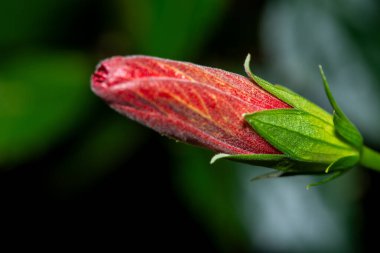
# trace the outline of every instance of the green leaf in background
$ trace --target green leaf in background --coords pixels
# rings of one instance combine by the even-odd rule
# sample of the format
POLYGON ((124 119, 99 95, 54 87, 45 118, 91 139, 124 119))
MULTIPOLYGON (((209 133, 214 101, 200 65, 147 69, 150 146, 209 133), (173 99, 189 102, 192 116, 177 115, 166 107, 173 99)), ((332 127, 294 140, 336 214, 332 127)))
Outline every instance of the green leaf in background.
POLYGON ((62 194, 68 194, 73 193, 87 189, 95 184, 118 167, 121 163, 133 155, 138 146, 144 144, 144 137, 139 125, 132 123, 116 114, 112 114, 104 119, 82 136, 77 145, 72 151, 71 156, 65 159, 55 168, 51 175, 51 180, 52 188, 62 194))
POLYGON ((121 10, 127 12, 120 15, 121 21, 132 37, 133 41, 140 53, 170 58, 194 57, 199 52, 199 48, 207 39, 210 32, 225 9, 226 5, 226 0, 196 0, 188 1, 166 0, 143 0, 139 1, 131 0, 126 1, 120 0, 120 5, 122 6, 121 10))
POLYGON ((71 52, 35 52, 13 57, 11 61, 3 63, 0 67, 0 165, 9 165, 20 162, 25 159, 44 151, 66 131, 78 121, 87 108, 89 95, 89 79, 90 71, 89 64, 82 55, 71 52))
POLYGON ((0 29, 1 33, 0 46, 6 46, 13 47, 19 45, 26 44, 30 47, 30 41, 33 41, 50 36, 52 33, 57 31, 57 22, 56 22, 57 13, 64 8, 65 10, 76 1, 70 0, 60 1, 38 0, 29 1, 27 0, 20 0, 18 1, 2 1, 0 11, 0 29))
POLYGON ((204 150, 181 144, 170 143, 176 160, 177 166, 176 180, 181 193, 193 212, 202 220, 206 228, 214 237, 215 244, 219 246, 222 252, 245 252, 249 246, 249 241, 240 216, 241 212, 239 203, 241 194, 236 171, 235 165, 227 162, 215 164, 211 167, 208 162, 210 154, 204 150))

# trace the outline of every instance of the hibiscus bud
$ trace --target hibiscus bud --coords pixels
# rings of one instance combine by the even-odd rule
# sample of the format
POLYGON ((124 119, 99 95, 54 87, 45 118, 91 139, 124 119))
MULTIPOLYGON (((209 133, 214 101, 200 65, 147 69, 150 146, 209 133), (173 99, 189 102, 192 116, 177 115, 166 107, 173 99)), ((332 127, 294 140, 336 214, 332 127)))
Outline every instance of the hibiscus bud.
POLYGON ((276 154, 281 153, 256 133, 244 119, 243 114, 256 112, 269 109, 290 108, 287 104, 265 91, 245 77, 217 69, 197 65, 190 63, 174 61, 144 56, 117 57, 104 60, 99 64, 92 78, 92 88, 95 93, 106 101, 113 108, 119 112, 163 134, 181 141, 202 146, 220 152, 231 154, 276 154))
POLYGON ((378 169, 377 163, 380 159, 377 153, 363 146, 363 138, 355 126, 349 121, 332 96, 322 69, 320 69, 325 89, 334 111, 333 116, 311 102, 286 88, 278 85, 273 85, 251 73, 249 66, 249 54, 245 63, 245 69, 250 79, 218 69, 196 65, 191 63, 175 61, 145 56, 112 57, 101 62, 92 77, 92 90, 118 112, 151 128, 160 133, 184 142, 202 146, 221 153, 213 157, 212 162, 224 158, 275 168, 281 172, 273 175, 315 174, 332 173, 331 177, 322 182, 331 180, 359 163, 371 168, 378 169))

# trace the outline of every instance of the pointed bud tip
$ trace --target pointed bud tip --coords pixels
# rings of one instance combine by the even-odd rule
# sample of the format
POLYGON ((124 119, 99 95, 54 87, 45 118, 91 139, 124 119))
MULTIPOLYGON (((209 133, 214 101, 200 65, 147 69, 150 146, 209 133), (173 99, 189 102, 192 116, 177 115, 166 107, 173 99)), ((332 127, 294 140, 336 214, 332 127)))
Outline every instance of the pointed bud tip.
POLYGON ((117 56, 104 60, 98 64, 95 71, 92 76, 91 80, 93 89, 96 90, 99 88, 103 88, 103 89, 108 87, 115 83, 114 77, 120 67, 123 66, 124 59, 120 56, 117 56), (109 82, 112 81, 114 82, 109 82))
POLYGON ((106 66, 102 64, 100 64, 95 71, 92 76, 92 86, 102 86, 102 85, 106 80, 109 72, 106 66))

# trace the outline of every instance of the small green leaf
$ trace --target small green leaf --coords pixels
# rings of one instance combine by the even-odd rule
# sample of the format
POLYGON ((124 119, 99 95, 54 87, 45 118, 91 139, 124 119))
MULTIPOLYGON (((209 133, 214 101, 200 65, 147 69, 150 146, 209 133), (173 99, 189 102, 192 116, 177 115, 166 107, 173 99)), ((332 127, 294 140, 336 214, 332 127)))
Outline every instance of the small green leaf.
POLYGON ((329 122, 324 121, 318 117, 307 112, 295 109, 276 109, 257 112, 249 115, 245 115, 245 120, 264 138, 275 147, 294 160, 316 163, 328 164, 344 156, 349 156, 358 155, 357 151, 343 141, 336 137, 334 126, 329 122))
POLYGON ((321 65, 319 65, 320 73, 322 77, 323 82, 326 94, 334 110, 334 115, 333 119, 336 130, 339 135, 355 147, 360 151, 363 145, 363 138, 358 130, 352 122, 346 116, 338 105, 332 94, 327 81, 326 77, 324 73, 321 65))

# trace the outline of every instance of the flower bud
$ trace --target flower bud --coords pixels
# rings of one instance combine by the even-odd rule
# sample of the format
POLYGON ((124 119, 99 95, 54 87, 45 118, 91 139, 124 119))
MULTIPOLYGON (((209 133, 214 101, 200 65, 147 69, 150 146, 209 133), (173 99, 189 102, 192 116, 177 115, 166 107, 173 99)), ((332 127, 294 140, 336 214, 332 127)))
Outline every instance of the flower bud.
POLYGON ((231 154, 277 154, 281 153, 256 133, 244 119, 243 114, 256 112, 269 109, 290 108, 287 104, 265 91, 245 77, 217 69, 197 65, 189 63, 144 56, 131 56, 127 57, 114 57, 105 60, 99 64, 92 78, 92 88, 95 93, 102 98, 113 108, 119 112, 163 134, 181 141, 202 146, 220 152, 231 154))
POLYGON ((321 68, 321 72, 327 95, 334 109, 333 116, 311 102, 284 87, 272 84, 252 74, 249 68, 249 54, 244 65, 250 79, 218 69, 196 65, 191 63, 175 61, 146 56, 112 57, 101 62, 92 77, 92 90, 118 112, 151 128, 162 134, 184 142, 202 146, 222 153, 213 157, 212 162, 222 158, 226 158, 278 169, 281 175, 332 173, 332 178, 339 175, 359 162, 363 146, 363 140, 359 132, 343 113, 332 96, 321 68))

